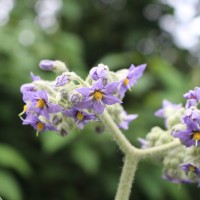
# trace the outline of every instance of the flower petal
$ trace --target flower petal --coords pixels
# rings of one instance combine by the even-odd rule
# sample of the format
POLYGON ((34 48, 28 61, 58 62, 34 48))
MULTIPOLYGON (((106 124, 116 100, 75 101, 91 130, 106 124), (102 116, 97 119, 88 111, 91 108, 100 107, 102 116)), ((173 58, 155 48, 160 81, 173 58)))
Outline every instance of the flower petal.
POLYGON ((96 81, 92 87, 92 91, 96 90, 100 90, 104 88, 104 87, 102 79, 98 79, 100 80, 96 81))
POLYGON ((79 88, 75 90, 80 93, 84 96, 88 96, 91 90, 90 88, 86 87, 81 87, 83 88, 79 88))
POLYGON ((142 64, 144 65, 141 65, 137 67, 133 70, 129 72, 128 77, 128 78, 132 79, 132 78, 136 80, 140 78, 143 74, 144 71, 146 67, 146 64, 142 64))
POLYGON ((105 89, 105 93, 108 94, 106 93, 112 94, 116 91, 117 87, 119 84, 119 82, 114 82, 109 84, 108 84, 105 89))
POLYGON ((63 109, 63 107, 57 104, 48 103, 48 112, 50 113, 54 113, 61 112, 63 109))
POLYGON ((90 97, 86 97, 81 101, 83 102, 78 103, 76 106, 76 108, 81 109, 90 109, 92 106, 92 98, 90 97))
POLYGON ((102 101, 106 104, 111 105, 117 103, 122 103, 122 101, 118 98, 114 96, 110 95, 104 95, 104 97, 102 101))
POLYGON ((102 114, 105 108, 105 107, 104 103, 103 105, 101 101, 95 101, 93 104, 93 108, 98 114, 102 114))

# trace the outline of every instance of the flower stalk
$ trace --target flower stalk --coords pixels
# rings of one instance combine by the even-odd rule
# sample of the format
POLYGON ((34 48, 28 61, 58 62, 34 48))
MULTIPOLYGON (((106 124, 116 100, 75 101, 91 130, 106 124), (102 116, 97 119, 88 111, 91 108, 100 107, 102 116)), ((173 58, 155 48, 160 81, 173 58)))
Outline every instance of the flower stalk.
POLYGON ((124 164, 121 175, 119 183, 117 192, 115 198, 115 200, 128 200, 130 196, 131 193, 132 183, 134 179, 135 174, 137 167, 138 162, 139 160, 135 157, 131 155, 126 155, 125 157, 124 164))
POLYGON ((171 142, 159 146, 146 149, 139 149, 133 146, 122 133, 115 123, 113 121, 111 117, 107 111, 105 110, 103 114, 100 119, 108 129, 110 133, 118 145, 121 150, 124 154, 124 164, 120 178, 119 184, 118 187, 116 194, 115 200, 128 200, 130 196, 131 192, 132 184, 134 180, 135 174, 139 161, 143 159, 155 156, 160 153, 162 153, 180 145, 180 141, 175 139, 171 142))

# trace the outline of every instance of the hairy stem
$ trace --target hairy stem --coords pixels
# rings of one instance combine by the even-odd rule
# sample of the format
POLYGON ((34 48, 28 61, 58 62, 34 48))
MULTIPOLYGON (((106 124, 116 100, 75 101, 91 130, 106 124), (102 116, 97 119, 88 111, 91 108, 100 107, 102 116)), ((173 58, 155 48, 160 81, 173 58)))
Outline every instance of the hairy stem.
POLYGON ((107 111, 105 110, 103 115, 101 116, 101 120, 107 128, 108 128, 109 132, 115 140, 121 150, 125 155, 125 159, 119 183, 116 195, 115 200, 128 200, 131 192, 131 189, 137 167, 138 162, 142 159, 148 158, 164 152, 173 148, 179 145, 180 145, 180 141, 177 139, 167 144, 164 144, 159 146, 146 149, 139 149, 135 147, 130 143, 117 126, 107 111))
POLYGON ((139 159, 143 159, 148 157, 148 158, 164 152, 174 148, 175 147, 176 147, 181 144, 179 139, 174 139, 173 141, 166 144, 160 145, 161 146, 156 146, 151 148, 143 149, 135 149, 134 147, 133 152, 134 153, 135 153, 141 158, 139 159))
POLYGON ((122 133, 115 123, 114 122, 108 112, 105 110, 103 114, 100 119, 101 119, 101 120, 107 128, 108 128, 109 132, 115 140, 118 145, 122 151, 122 152, 126 154, 131 152, 131 150, 134 151, 134 147, 131 144, 122 133))
POLYGON ((116 192, 115 200, 128 200, 130 196, 131 192, 132 182, 133 182, 136 169, 137 169, 138 159, 137 159, 131 155, 126 155, 125 158, 124 164, 121 175, 120 180, 118 187, 117 194, 116 192))

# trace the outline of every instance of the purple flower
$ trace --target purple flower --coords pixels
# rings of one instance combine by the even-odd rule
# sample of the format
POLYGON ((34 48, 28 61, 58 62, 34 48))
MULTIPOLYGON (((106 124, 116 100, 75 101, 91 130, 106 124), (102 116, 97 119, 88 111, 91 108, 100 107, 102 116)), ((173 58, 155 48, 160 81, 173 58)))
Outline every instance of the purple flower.
POLYGON ((41 78, 40 77, 35 75, 31 72, 30 74, 33 81, 41 80, 41 78))
POLYGON ((50 124, 46 124, 48 123, 41 122, 41 119, 40 121, 38 117, 35 113, 35 115, 30 115, 24 120, 23 121, 23 125, 30 125, 36 130, 37 130, 36 134, 37 136, 39 132, 43 132, 47 130, 57 130, 50 124))
POLYGON ((197 123, 197 125, 200 124, 200 114, 199 110, 195 107, 191 107, 187 109, 186 110, 182 118, 183 123, 187 124, 185 125, 190 125, 192 123, 197 123))
POLYGON ((132 64, 128 71, 128 72, 125 78, 120 82, 119 93, 121 98, 123 98, 126 91, 132 87, 143 74, 144 71, 146 67, 146 64, 143 64, 137 67, 136 67, 132 64))
POLYGON ((75 106, 79 109, 88 109, 93 108, 98 114, 102 114, 106 106, 107 105, 111 105, 117 103, 122 103, 120 99, 114 96, 113 93, 116 92, 117 87, 119 83, 118 82, 114 82, 109 84, 106 86, 104 86, 102 81, 100 78, 98 81, 94 83, 94 84, 91 88, 87 87, 85 87, 77 89, 78 92, 82 94, 84 98, 83 97, 82 102, 79 103, 75 106))
POLYGON ((106 65, 100 64, 96 67, 94 67, 90 70, 89 74, 93 80, 97 81, 98 79, 105 78, 107 76, 108 68, 106 65))
POLYGON ((67 75, 65 74, 63 74, 59 76, 56 78, 56 81, 55 86, 57 87, 65 85, 67 83, 68 83, 69 80, 67 75))
POLYGON ((51 71, 54 69, 54 61, 50 60, 42 60, 41 62, 40 60, 39 66, 42 70, 51 71))
POLYGON ((95 120, 97 119, 94 114, 88 113, 85 112, 74 107, 69 110, 65 110, 63 113, 69 117, 73 118, 75 122, 81 130, 83 128, 85 124, 89 122, 91 120, 95 120))
POLYGON ((41 80, 41 79, 40 77, 35 75, 31 72, 30 74, 33 81, 32 83, 23 84, 20 88, 20 91, 23 95, 23 101, 25 102, 29 99, 30 95, 33 95, 36 91, 35 84, 34 86, 34 81, 41 80))
POLYGON ((125 112, 125 111, 121 113, 121 118, 122 120, 118 126, 121 128, 122 128, 126 130, 128 130, 129 123, 137 118, 138 116, 139 115, 135 114, 128 115, 127 112, 125 112))
POLYGON ((138 138, 139 143, 140 142, 142 150, 143 149, 145 149, 149 147, 149 141, 142 138, 138 138))
POLYGON ((33 99, 34 93, 36 93, 35 87, 34 84, 30 84, 32 83, 28 84, 23 84, 20 89, 21 93, 22 93, 23 97, 22 97, 24 102, 27 103, 27 101, 29 101, 32 97, 33 99))
POLYGON ((183 144, 187 147, 196 146, 200 146, 200 130, 199 126, 195 123, 190 123, 189 125, 188 123, 186 130, 174 131, 172 134, 175 138, 179 138, 182 143, 183 144))
POLYGON ((200 89, 199 87, 195 87, 195 89, 193 90, 191 90, 187 93, 182 96, 187 99, 186 108, 188 108, 192 106, 196 106, 200 99, 200 89))
POLYGON ((35 92, 33 96, 31 92, 31 95, 29 96, 31 103, 30 109, 43 116, 48 119, 49 119, 49 113, 54 113, 61 112, 63 109, 63 107, 57 104, 54 104, 48 101, 48 97, 47 92, 40 90, 36 92, 35 92))
POLYGON ((189 164, 183 164, 179 165, 180 169, 182 169, 184 171, 191 173, 191 172, 196 174, 196 175, 200 176, 200 169, 196 166, 193 164, 187 163, 189 164))
POLYGON ((172 176, 168 175, 170 174, 164 173, 165 174, 161 177, 164 179, 171 182, 176 184, 180 184, 187 183, 187 184, 192 183, 192 181, 188 179, 183 179, 178 177, 172 176))
POLYGON ((166 118, 167 118, 166 111, 167 109, 173 111, 175 111, 181 108, 182 106, 182 104, 175 104, 167 100, 163 100, 162 104, 162 108, 156 111, 155 114, 157 117, 166 118))

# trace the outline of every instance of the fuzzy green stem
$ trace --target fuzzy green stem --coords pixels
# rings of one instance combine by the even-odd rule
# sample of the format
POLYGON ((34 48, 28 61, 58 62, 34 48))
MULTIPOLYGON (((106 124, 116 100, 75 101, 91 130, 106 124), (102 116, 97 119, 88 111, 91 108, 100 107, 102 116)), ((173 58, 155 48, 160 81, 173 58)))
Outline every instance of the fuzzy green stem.
POLYGON ((118 145, 122 151, 123 153, 128 154, 135 149, 132 148, 134 148, 131 144, 122 133, 115 123, 114 122, 113 120, 107 111, 105 110, 103 114, 100 118, 101 120, 107 128, 108 128, 109 132, 115 140, 118 145))
POLYGON ((125 160, 120 179, 116 195, 115 200, 128 200, 131 192, 132 183, 134 180, 134 178, 137 167, 138 162, 142 159, 148 158, 164 152, 173 148, 179 145, 180 145, 180 141, 178 139, 174 139, 171 143, 165 144, 159 146, 146 149, 139 149, 134 147, 127 139, 122 133, 113 120, 107 111, 105 110, 103 115, 100 118, 104 125, 108 128, 109 132, 115 140, 118 145, 122 151, 125 155, 125 160))
POLYGON ((128 156, 125 156, 124 166, 123 167, 117 192, 115 198, 115 200, 128 200, 130 196, 131 192, 132 182, 133 182, 136 169, 137 169, 138 159, 137 159, 131 155, 126 155, 128 156))
POLYGON ((144 149, 135 149, 134 147, 133 152, 134 153, 135 153, 141 158, 139 159, 144 159, 148 157, 148 158, 164 152, 174 148, 175 147, 181 144, 179 139, 174 139, 173 141, 166 144, 165 144, 158 146, 150 148, 144 149))

